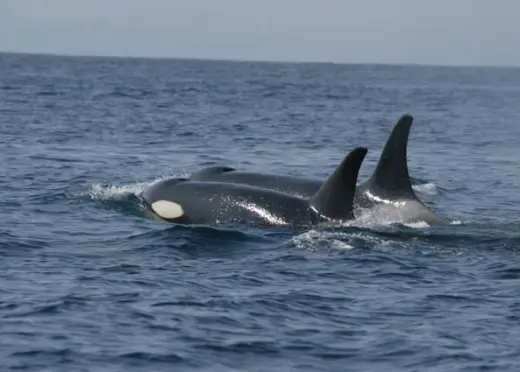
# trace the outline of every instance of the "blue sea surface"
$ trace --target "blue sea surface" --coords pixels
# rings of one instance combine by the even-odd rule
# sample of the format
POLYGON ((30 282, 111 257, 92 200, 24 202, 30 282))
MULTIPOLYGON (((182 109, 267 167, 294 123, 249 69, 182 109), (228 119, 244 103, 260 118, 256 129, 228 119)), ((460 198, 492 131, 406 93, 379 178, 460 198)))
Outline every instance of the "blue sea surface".
POLYGON ((520 69, 448 67, 274 63, 70 57, 0 54, 0 371, 520 371, 520 69), (177 226, 151 218, 139 205, 137 195, 158 179, 188 174, 207 165, 228 165, 239 169, 325 178, 349 151, 360 145, 370 150, 360 172, 360 181, 371 174, 390 131, 401 115, 409 113, 414 117, 408 150, 409 173, 422 181, 414 188, 421 200, 454 223, 443 227, 391 224, 379 219, 365 219, 343 227, 302 229, 253 226, 177 226))

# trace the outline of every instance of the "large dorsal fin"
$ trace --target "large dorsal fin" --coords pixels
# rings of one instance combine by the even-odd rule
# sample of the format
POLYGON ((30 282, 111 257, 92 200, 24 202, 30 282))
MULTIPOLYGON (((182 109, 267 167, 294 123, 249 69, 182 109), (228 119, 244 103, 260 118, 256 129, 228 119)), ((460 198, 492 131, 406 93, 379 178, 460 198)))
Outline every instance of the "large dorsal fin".
POLYGON ((191 180, 203 181, 214 178, 215 176, 226 172, 234 171, 237 170, 231 167, 223 166, 210 166, 212 167, 207 167, 193 173, 190 177, 191 180))
POLYGON ((367 183, 373 188, 374 187, 385 193, 389 193, 393 196, 406 197, 415 197, 410 181, 409 172, 407 162, 407 147, 409 135, 413 119, 412 115, 403 115, 395 125, 388 139, 379 159, 377 166, 373 174, 367 183))
POLYGON ((359 147, 353 150, 348 154, 315 194, 310 200, 311 206, 321 215, 327 218, 345 220, 354 218, 353 207, 354 198, 358 174, 362 163, 367 153, 367 148, 359 147))

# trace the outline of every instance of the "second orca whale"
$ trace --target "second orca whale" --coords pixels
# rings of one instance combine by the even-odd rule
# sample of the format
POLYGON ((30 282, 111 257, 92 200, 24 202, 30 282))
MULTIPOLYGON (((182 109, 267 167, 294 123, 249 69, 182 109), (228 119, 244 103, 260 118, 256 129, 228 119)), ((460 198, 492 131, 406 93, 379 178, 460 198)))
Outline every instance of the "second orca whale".
MULTIPOLYGON (((446 219, 429 210, 419 199, 412 189, 407 162, 407 144, 413 119, 412 115, 403 115, 395 125, 384 147, 375 170, 369 179, 356 187, 354 204, 359 208, 364 209, 377 207, 385 216, 392 216, 402 223, 410 223, 425 222, 430 225, 440 225, 449 223, 446 219)), ((213 181, 244 184, 278 191, 305 198, 311 196, 323 185, 323 181, 316 179, 286 175, 238 171, 232 167, 220 166, 206 167, 192 174, 190 179, 201 181, 213 181)))
POLYGON ((186 224, 249 223, 271 225, 313 225, 329 222, 339 222, 354 219, 353 203, 359 170, 367 152, 367 148, 359 147, 350 152, 316 192, 310 198, 302 198, 277 191, 238 183, 214 182, 204 182, 182 178, 173 178, 160 181, 152 185, 141 194, 140 198, 147 209, 159 218, 173 223, 186 224))

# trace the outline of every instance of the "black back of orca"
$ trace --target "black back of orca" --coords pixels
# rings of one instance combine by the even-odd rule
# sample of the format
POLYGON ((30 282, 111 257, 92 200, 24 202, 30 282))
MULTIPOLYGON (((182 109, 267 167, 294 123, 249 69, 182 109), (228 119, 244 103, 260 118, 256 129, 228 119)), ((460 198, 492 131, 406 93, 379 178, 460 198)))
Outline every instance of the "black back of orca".
MULTIPOLYGON (((416 221, 418 217, 424 217, 428 222, 436 225, 445 223, 444 218, 435 218, 433 213, 420 201, 413 191, 407 163, 407 146, 413 118, 411 115, 403 115, 395 125, 384 147, 375 170, 370 178, 358 186, 355 193, 355 206, 362 208, 368 208, 398 200, 413 201, 419 203, 413 211, 414 217, 409 221, 416 221)), ((241 172, 229 167, 221 167, 217 166, 205 168, 193 174, 190 179, 202 181, 213 181, 237 183, 266 188, 283 192, 300 197, 310 197, 323 185, 323 181, 310 178, 273 174, 246 172, 241 172)))
POLYGON ((201 181, 214 181, 230 183, 237 183, 260 187, 286 193, 303 198, 308 198, 313 196, 319 189, 323 185, 324 181, 317 179, 302 177, 286 175, 262 173, 238 171, 234 168, 223 166, 211 166, 203 169, 192 174, 189 179, 201 181))
POLYGON ((146 206, 158 217, 170 222, 185 224, 248 223, 274 225, 313 225, 326 221, 341 221, 354 219, 353 202, 359 170, 367 152, 366 148, 359 147, 350 152, 311 198, 306 199, 273 190, 237 183, 216 182, 212 181, 206 182, 179 178, 164 180, 156 183, 142 193, 141 198, 146 206))

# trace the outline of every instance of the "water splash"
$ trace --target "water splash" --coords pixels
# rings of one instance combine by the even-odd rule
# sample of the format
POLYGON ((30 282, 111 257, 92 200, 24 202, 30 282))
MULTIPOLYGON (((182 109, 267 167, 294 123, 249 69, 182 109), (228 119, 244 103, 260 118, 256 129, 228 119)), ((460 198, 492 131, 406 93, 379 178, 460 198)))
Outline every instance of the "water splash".
POLYGON ((97 200, 115 200, 126 199, 128 196, 140 194, 145 188, 152 184, 152 183, 141 182, 139 183, 124 185, 110 185, 94 184, 88 192, 89 199, 97 200))
POLYGON ((406 227, 415 228, 427 228, 431 226, 427 223, 423 221, 419 221, 419 222, 408 223, 404 224, 406 227))
POLYGON ((128 197, 137 196, 143 192, 143 191, 156 183, 168 178, 187 177, 190 175, 183 174, 181 175, 167 175, 161 176, 151 181, 146 181, 120 185, 106 184, 93 184, 87 193, 88 197, 93 200, 126 200, 128 197))
POLYGON ((295 236, 290 241, 299 248, 308 249, 314 249, 325 246, 332 247, 333 249, 344 250, 350 250, 355 248, 344 240, 349 238, 349 234, 342 232, 336 232, 313 230, 311 230, 295 236))
POLYGON ((413 190, 424 195, 433 196, 437 195, 438 193, 438 188, 434 183, 430 182, 428 183, 418 185, 414 185, 412 186, 413 190))
POLYGON ((342 223, 342 227, 353 227, 367 229, 377 229, 377 228, 393 226, 397 224, 406 227, 418 229, 431 227, 426 221, 422 221, 407 223, 404 222, 405 218, 402 213, 402 211, 397 208, 388 208, 384 205, 376 206, 370 208, 359 208, 356 212, 356 219, 342 223))
MULTIPOLYGON (((399 230, 384 234, 379 235, 377 231, 346 231, 313 229, 297 235, 291 238, 290 242, 299 248, 310 250, 321 250, 325 248, 342 251, 348 251, 357 248, 369 247, 373 248, 386 249, 395 245, 395 234, 399 230)), ((402 248, 407 248, 411 246, 406 242, 400 242, 398 246, 402 248)))

